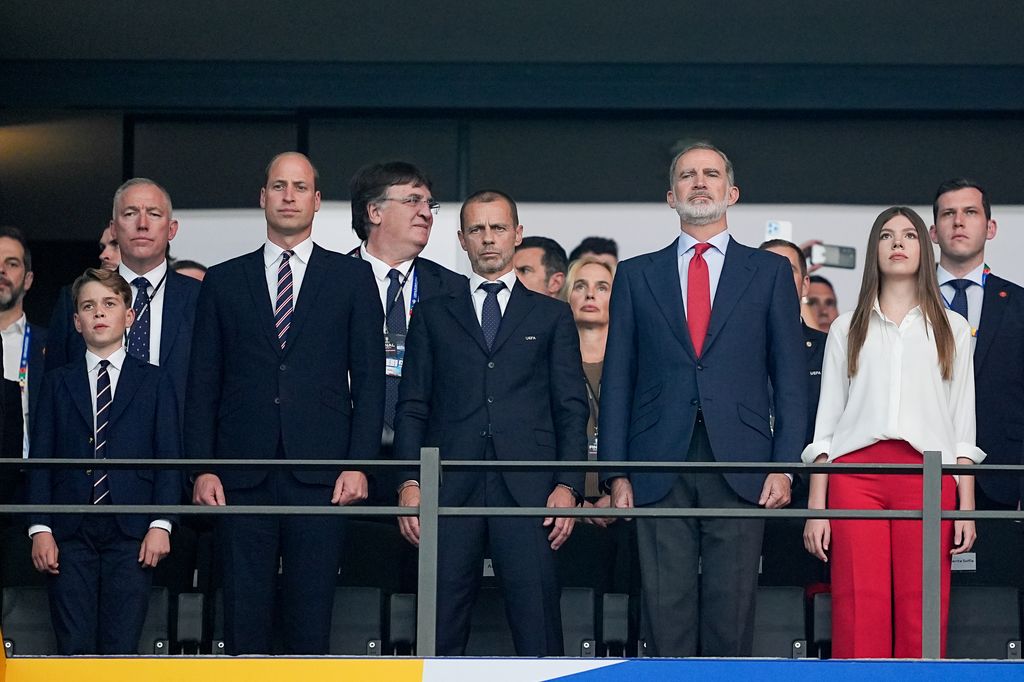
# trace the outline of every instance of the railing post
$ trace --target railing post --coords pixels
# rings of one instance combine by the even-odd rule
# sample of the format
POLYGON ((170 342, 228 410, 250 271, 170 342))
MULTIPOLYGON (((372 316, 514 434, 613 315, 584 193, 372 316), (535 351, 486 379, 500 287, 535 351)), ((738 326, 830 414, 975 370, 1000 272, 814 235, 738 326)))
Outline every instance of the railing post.
POLYGON ((923 472, 922 527, 923 538, 922 547, 922 657, 926 659, 939 659, 941 654, 941 524, 942 452, 928 451, 924 453, 923 472))
POLYGON ((421 496, 419 509, 420 535, 418 573, 417 622, 416 652, 418 656, 431 657, 436 655, 437 568, 438 550, 438 506, 440 477, 439 448, 421 448, 420 487, 421 496))

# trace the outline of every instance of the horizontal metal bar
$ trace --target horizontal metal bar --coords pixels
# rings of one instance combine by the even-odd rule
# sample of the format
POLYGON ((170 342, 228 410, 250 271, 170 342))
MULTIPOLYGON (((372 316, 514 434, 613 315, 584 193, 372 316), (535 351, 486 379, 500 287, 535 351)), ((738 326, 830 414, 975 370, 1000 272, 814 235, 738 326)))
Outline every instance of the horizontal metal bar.
MULTIPOLYGON (((344 460, 304 459, 133 459, 112 458, 102 460, 103 470, 148 469, 218 470, 250 470, 254 469, 269 470, 277 469, 296 470, 363 470, 386 469, 416 469, 419 465, 418 461, 410 461, 383 459, 379 460, 352 459, 344 460)), ((0 458, 0 469, 93 469, 97 467, 97 460, 82 458, 30 458, 24 459, 0 458)))
POLYGON ((141 514, 154 516, 165 515, 213 516, 222 515, 266 515, 299 516, 338 515, 351 516, 416 516, 419 510, 414 507, 388 506, 338 506, 334 505, 312 506, 229 505, 225 506, 179 505, 18 505, 0 505, 0 515, 35 514, 141 514))
POLYGON ((941 516, 943 520, 957 519, 980 520, 989 520, 998 519, 1005 520, 1024 521, 1024 511, 1016 510, 987 510, 973 511, 950 510, 943 511, 941 516))

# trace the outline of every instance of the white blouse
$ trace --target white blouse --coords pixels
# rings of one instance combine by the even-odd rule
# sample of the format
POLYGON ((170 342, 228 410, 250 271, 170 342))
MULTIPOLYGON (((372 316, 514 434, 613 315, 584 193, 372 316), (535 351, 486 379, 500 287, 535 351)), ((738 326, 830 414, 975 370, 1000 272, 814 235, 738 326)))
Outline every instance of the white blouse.
POLYGON ((943 381, 932 331, 919 307, 912 308, 899 326, 885 317, 876 301, 869 319, 868 331, 860 355, 858 373, 851 380, 848 376, 847 351, 852 312, 841 315, 831 325, 826 345, 814 439, 802 452, 802 461, 810 463, 823 453, 829 461, 882 440, 905 440, 918 451, 941 451, 943 464, 955 464, 958 457, 965 457, 979 464, 987 455, 975 445, 976 427, 973 358, 970 326, 960 314, 946 311, 955 342, 953 373, 951 381, 943 381))

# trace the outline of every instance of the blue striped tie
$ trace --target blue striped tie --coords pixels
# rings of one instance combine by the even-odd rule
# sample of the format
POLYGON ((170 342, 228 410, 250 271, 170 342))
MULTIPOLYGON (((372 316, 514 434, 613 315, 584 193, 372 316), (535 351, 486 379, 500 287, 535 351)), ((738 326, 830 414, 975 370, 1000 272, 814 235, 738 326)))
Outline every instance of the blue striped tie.
MULTIPOLYGON (((100 360, 98 369, 96 387, 96 406, 94 448, 94 458, 99 459, 106 459, 107 429, 112 398, 112 389, 108 370, 109 360, 100 360)), ((106 504, 110 502, 110 492, 107 474, 105 470, 93 469, 93 483, 92 504, 106 504)))
POLYGON ((278 272, 277 295, 275 303, 275 325, 282 350, 286 347, 288 331, 290 327, 293 309, 294 296, 292 271, 289 262, 290 257, 295 253, 291 250, 284 250, 282 254, 278 272))

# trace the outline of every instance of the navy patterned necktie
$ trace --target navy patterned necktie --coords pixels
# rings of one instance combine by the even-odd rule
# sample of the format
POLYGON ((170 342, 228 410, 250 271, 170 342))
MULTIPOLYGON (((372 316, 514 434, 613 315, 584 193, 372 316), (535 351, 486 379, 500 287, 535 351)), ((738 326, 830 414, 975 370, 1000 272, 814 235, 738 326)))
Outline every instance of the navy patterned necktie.
POLYGON ((133 306, 135 320, 129 331, 127 353, 132 356, 146 362, 150 362, 150 324, 151 312, 150 307, 151 301, 149 293, 150 281, 144 277, 137 277, 131 283, 137 292, 133 306))
POLYGON ((950 309, 967 319, 968 315, 968 303, 966 291, 974 282, 964 279, 955 279, 948 282, 955 290, 954 296, 950 304, 950 309))
MULTIPOLYGON (((388 274, 390 281, 386 296, 386 304, 385 308, 387 329, 390 343, 396 343, 396 335, 405 335, 407 331, 406 313, 402 277, 401 273, 395 269, 391 269, 388 274)), ((394 376, 386 376, 385 389, 386 387, 384 419, 387 425, 392 428, 394 427, 395 412, 397 403, 398 387, 401 378, 394 376)))
POLYGON ((505 288, 505 284, 499 281, 480 284, 480 288, 485 289, 486 297, 482 307, 481 322, 482 331, 489 350, 491 349, 499 329, 502 316, 497 294, 505 288))
MULTIPOLYGON (((109 360, 100 360, 98 369, 96 387, 96 401, 94 445, 94 457, 99 460, 106 458, 107 446, 107 429, 112 398, 112 389, 108 370, 109 360)), ((109 493, 109 484, 106 471, 97 468, 93 470, 93 483, 92 504, 106 504, 110 502, 109 493)))
POLYGON ((289 261, 294 252, 286 249, 282 254, 278 272, 277 293, 275 304, 275 326, 281 348, 285 349, 287 342, 287 337, 291 322, 294 297, 292 272, 289 261))

